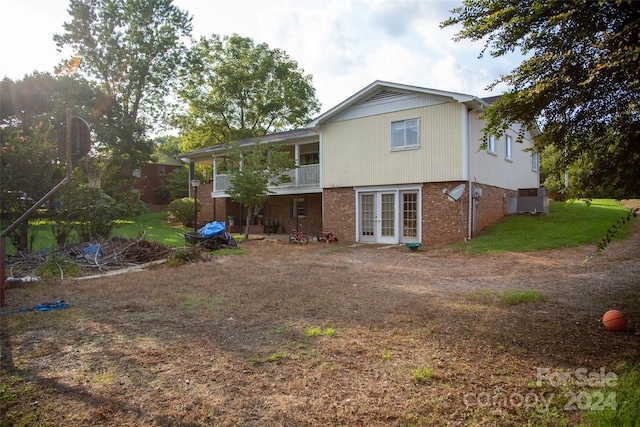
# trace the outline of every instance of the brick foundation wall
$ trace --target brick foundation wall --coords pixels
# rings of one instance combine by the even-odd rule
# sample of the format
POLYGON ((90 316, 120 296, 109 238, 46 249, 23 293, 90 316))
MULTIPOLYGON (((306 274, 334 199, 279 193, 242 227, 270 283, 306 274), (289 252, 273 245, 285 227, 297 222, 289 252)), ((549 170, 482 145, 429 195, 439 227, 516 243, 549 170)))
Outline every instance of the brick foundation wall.
POLYGON ((216 221, 227 221, 227 204, 228 198, 215 198, 214 201, 215 205, 215 209, 212 208, 215 213, 215 215, 212 211, 212 218, 216 221))
POLYGON ((476 185, 474 186, 482 188, 483 195, 478 200, 478 231, 482 230, 485 227, 499 220, 508 214, 508 201, 510 197, 514 197, 517 195, 517 191, 504 189, 497 187, 482 185, 476 185))
MULTIPOLYGON (((457 242, 461 242, 468 236, 469 214, 469 206, 468 201, 469 193, 468 182, 453 181, 451 182, 425 183, 422 187, 422 244, 437 244, 457 242), (454 202, 449 201, 447 195, 441 191, 445 188, 451 190, 463 182, 466 188, 462 196, 462 216, 460 208, 460 201, 454 202)), ((333 232, 340 242, 352 243, 356 241, 356 209, 355 190, 351 188, 333 188, 324 190, 323 198, 324 202, 323 214, 324 230, 333 232)), ((514 196, 516 192, 500 188, 475 184, 483 189, 483 196, 479 198, 478 213, 478 231, 507 215, 508 198, 514 196)))
MULTIPOLYGON (((441 192, 445 188, 450 190, 462 183, 466 186, 462 199, 464 226, 464 236, 468 237, 469 206, 468 204, 469 190, 467 182, 446 182, 444 183, 425 183, 423 187, 423 243, 449 243, 463 241, 461 227, 460 202, 449 202, 446 196, 441 192)), ((478 200, 478 221, 477 232, 481 231, 485 227, 499 220, 508 214, 508 199, 516 195, 516 191, 474 183, 473 186, 482 189, 482 195, 478 200)))
MULTIPOLYGON (((265 206, 264 216, 253 221, 251 229, 256 233, 270 231, 264 226, 269 218, 277 224, 270 232, 274 233, 281 232, 287 234, 297 227, 298 221, 290 215, 293 198, 305 198, 308 217, 299 221, 302 225, 303 232, 311 238, 323 231, 330 231, 342 242, 351 243, 356 241, 356 204, 354 187, 325 189, 322 195, 317 193, 296 195, 270 196, 269 205, 265 206)), ((437 244, 463 241, 461 226, 460 202, 450 202, 442 190, 446 187, 449 191, 462 183, 468 188, 468 182, 452 181, 454 182, 425 183, 422 187, 422 244, 437 244)), ((478 231, 507 215, 508 199, 516 196, 516 191, 478 184, 473 185, 482 189, 483 194, 478 200, 478 231)), ((204 184, 199 189, 199 198, 205 208, 201 217, 206 220, 227 221, 228 216, 234 216, 234 232, 240 232, 240 208, 238 203, 233 202, 228 198, 210 199, 210 189, 203 189, 204 197, 200 198, 201 188, 206 188, 204 184), (213 214, 214 199, 216 204, 214 219, 213 214)), ((464 236, 468 236, 468 201, 469 189, 465 188, 462 198, 462 215, 464 222, 464 236)), ((243 207, 242 214, 244 223, 247 212, 243 207)))
MULTIPOLYGON (((198 218, 198 222, 207 222, 213 220, 213 199, 211 195, 213 185, 211 181, 208 183, 203 183, 198 187, 197 194, 198 201, 202 204, 203 209, 198 218)), ((193 198, 193 193, 191 195, 193 198)))
POLYGON ((462 222, 464 218, 464 234, 466 237, 468 221, 468 188, 465 187, 465 190, 461 197, 462 203, 462 220, 461 216, 460 201, 453 202, 449 200, 448 196, 442 192, 445 187, 450 191, 463 182, 441 182, 437 183, 424 183, 422 190, 422 244, 434 244, 458 242, 463 241, 462 222))
POLYGON ((356 230, 356 219, 355 190, 352 188, 332 188, 330 189, 325 189, 323 194, 324 202, 323 214, 324 226, 324 231, 332 232, 339 240, 339 242, 355 242, 356 230))
POLYGON ((311 239, 322 231, 322 213, 321 209, 322 201, 322 195, 319 193, 311 193, 307 194, 270 196, 269 204, 265 206, 265 210, 263 219, 266 221, 269 215, 272 221, 277 221, 278 227, 282 233, 289 234, 294 228, 298 229, 298 224, 302 224, 302 231, 311 239), (302 218, 298 219, 292 216, 292 211, 293 200, 297 198, 305 200, 307 218, 302 218))

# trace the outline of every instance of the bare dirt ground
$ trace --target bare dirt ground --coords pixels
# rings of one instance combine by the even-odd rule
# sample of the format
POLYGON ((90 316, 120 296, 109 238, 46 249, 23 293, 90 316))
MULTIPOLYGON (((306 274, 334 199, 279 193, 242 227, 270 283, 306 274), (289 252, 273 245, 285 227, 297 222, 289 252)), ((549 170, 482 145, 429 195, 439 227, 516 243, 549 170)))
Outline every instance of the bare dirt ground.
POLYGON ((346 425, 555 425, 581 422, 584 411, 570 409, 572 394, 593 390, 584 385, 545 380, 536 386, 538 372, 567 373, 576 381, 576 368, 590 373, 618 372, 621 363, 639 361, 640 284, 640 230, 638 225, 628 239, 611 244, 602 255, 583 263, 593 246, 540 252, 467 255, 445 247, 423 247, 413 255, 403 246, 312 244, 304 247, 271 240, 242 243, 245 254, 216 256, 208 262, 89 280, 72 280, 14 285, 7 290, 7 310, 32 307, 39 303, 64 299, 71 307, 51 312, 1 314, 0 425, 261 426, 346 425), (509 305, 498 299, 499 292, 515 289, 537 289, 546 296, 547 301, 509 305), (631 321, 626 332, 607 332, 601 324, 602 313, 613 308, 624 311, 631 321))

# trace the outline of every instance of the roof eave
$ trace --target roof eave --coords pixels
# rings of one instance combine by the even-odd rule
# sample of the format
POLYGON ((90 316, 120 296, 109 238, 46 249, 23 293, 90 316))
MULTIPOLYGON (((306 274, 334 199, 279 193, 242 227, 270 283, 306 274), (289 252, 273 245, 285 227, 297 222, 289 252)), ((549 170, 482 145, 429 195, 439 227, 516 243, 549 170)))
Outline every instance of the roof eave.
MULTIPOLYGON (((260 136, 247 138, 235 142, 240 146, 248 146, 260 143, 270 144, 283 143, 291 141, 301 142, 317 138, 318 131, 312 129, 303 128, 295 130, 260 136)), ((211 162, 212 157, 217 154, 224 154, 228 149, 227 144, 220 144, 193 151, 179 154, 178 158, 187 163, 192 162, 198 163, 211 162)))
POLYGON ((449 97, 461 103, 474 110, 483 111, 489 105, 480 98, 470 95, 453 92, 445 91, 383 81, 377 80, 333 108, 319 116, 308 124, 306 128, 317 128, 321 125, 351 106, 367 98, 382 88, 387 88, 408 91, 418 92, 435 95, 449 97))

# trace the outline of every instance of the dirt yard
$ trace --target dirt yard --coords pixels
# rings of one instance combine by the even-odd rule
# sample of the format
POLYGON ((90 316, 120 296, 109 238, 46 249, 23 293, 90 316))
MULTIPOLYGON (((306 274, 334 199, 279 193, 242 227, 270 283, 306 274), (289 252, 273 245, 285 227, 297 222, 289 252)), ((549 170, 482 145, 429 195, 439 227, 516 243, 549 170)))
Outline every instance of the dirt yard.
POLYGON ((609 246, 604 254, 585 264, 585 257, 594 247, 527 253, 509 253, 469 256, 445 247, 423 247, 413 255, 403 246, 311 244, 305 247, 269 240, 242 243, 245 254, 215 256, 208 262, 88 280, 12 285, 8 290, 6 311, 58 300, 69 302, 69 308, 48 312, 23 312, 1 315, 0 425, 215 426, 426 425, 554 425, 579 423, 584 414, 584 393, 595 390, 581 382, 577 372, 596 375, 618 373, 622 362, 638 362, 640 309, 640 232, 637 226, 633 236, 609 246), (546 301, 509 305, 499 299, 500 291, 534 288, 546 296, 546 301), (626 332, 606 332, 600 320, 604 312, 613 308, 624 311, 631 321, 626 332), (557 380, 567 373, 569 381, 557 380))

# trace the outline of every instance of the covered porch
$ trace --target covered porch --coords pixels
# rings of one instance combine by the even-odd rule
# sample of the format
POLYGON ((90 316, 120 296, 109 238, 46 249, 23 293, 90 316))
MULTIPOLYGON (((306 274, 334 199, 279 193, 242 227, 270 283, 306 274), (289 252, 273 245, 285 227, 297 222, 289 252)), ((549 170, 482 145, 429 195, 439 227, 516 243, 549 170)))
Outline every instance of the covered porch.
MULTIPOLYGON (((322 230, 322 193, 306 193, 269 196, 267 201, 256 215, 249 220, 249 234, 255 235, 266 234, 290 234, 292 230, 301 228, 304 233, 309 236, 319 235, 322 230)), ((214 198, 212 215, 203 215, 207 220, 202 223, 214 220, 227 222, 231 233, 244 233, 247 222, 247 210, 240 204, 233 201, 228 197, 214 198)))

